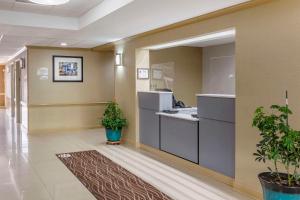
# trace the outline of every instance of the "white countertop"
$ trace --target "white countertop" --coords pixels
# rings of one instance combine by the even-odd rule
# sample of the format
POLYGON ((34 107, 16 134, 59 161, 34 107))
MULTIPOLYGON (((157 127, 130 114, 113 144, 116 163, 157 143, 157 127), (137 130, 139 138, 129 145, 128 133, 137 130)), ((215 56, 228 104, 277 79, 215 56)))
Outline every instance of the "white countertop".
POLYGON ((138 93, 151 93, 164 94, 164 93, 169 94, 173 94, 173 92, 161 91, 138 91, 138 93))
POLYGON ((210 97, 223 98, 236 98, 236 96, 235 95, 225 94, 197 94, 196 96, 210 97))
POLYGON ((180 109, 175 109, 173 110, 177 110, 180 112, 173 114, 162 112, 157 112, 156 114, 158 115, 170 117, 180 119, 191 121, 192 121, 196 122, 200 120, 197 118, 192 117, 191 114, 197 114, 197 108, 178 108, 180 109))

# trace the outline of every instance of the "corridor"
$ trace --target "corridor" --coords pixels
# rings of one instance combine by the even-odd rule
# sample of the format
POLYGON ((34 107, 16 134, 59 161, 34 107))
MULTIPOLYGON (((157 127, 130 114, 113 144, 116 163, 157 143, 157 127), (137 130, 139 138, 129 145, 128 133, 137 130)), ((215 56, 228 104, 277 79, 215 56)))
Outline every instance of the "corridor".
POLYGON ((6 116, 5 110, 0 110, 0 117, 0 177, 1 181, 0 188, 1 199, 10 200, 63 200, 67 199, 78 200, 84 200, 95 199, 92 195, 62 163, 57 158, 55 154, 60 153, 81 151, 88 150, 97 150, 112 160, 135 174, 175 199, 182 200, 188 199, 197 200, 250 200, 250 199, 235 192, 229 187, 223 184, 217 182, 208 177, 204 177, 200 180, 192 177, 149 157, 149 153, 123 146, 109 146, 105 145, 105 137, 103 129, 95 129, 82 132, 80 131, 57 133, 38 134, 28 135, 21 130, 19 126, 14 124, 12 119, 6 116))

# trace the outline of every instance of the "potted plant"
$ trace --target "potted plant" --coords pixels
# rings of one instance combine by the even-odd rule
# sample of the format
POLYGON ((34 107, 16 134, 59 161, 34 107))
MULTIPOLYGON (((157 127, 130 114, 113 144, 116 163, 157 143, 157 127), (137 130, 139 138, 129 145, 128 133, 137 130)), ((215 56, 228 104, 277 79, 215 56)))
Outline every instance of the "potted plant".
POLYGON ((290 127, 288 120, 292 112, 288 107, 288 102, 285 106, 273 105, 270 107, 272 111, 271 113, 265 113, 264 108, 260 107, 256 109, 253 121, 253 126, 257 128, 260 132, 261 139, 257 146, 257 152, 253 155, 257 158, 254 160, 261 162, 270 164, 274 167, 268 167, 269 172, 265 172, 258 175, 260 181, 263 188, 264 198, 266 200, 300 200, 300 176, 299 172, 300 160, 300 132, 290 127))
POLYGON ((104 126, 106 130, 106 134, 107 140, 109 144, 118 144, 120 143, 122 128, 126 126, 127 125, 127 121, 123 116, 122 112, 117 103, 113 102, 110 102, 105 110, 102 121, 102 125, 104 126))

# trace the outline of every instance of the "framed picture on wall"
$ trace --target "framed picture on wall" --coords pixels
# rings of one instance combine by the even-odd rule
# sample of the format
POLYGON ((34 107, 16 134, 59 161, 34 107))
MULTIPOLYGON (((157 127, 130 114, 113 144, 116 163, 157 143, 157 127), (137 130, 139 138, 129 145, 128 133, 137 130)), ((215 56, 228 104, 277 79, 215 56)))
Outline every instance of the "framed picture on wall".
POLYGON ((145 80, 149 79, 149 69, 147 68, 138 68, 137 71, 137 78, 141 80, 145 80))
POLYGON ((160 69, 152 69, 152 78, 156 80, 162 80, 163 76, 163 71, 160 69))
POLYGON ((83 82, 83 57, 67 56, 60 56, 54 55, 53 58, 53 82, 83 82))

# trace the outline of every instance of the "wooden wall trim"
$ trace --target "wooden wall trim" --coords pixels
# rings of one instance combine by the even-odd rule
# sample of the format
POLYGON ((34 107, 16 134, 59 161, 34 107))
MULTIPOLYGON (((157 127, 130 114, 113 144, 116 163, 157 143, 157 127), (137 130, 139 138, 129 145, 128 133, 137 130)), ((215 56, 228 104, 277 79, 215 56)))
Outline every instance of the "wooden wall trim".
POLYGON ((100 126, 90 126, 86 127, 70 128, 62 128, 50 129, 52 128, 48 129, 38 129, 28 130, 28 134, 40 134, 57 133, 61 133, 79 131, 83 131, 95 129, 99 129, 103 128, 102 125, 98 125, 100 126))
POLYGON ((75 51, 94 51, 93 48, 84 48, 68 47, 61 47, 45 46, 27 46, 27 49, 39 49, 44 50, 42 49, 51 50, 60 50, 75 51))
POLYGON ((90 102, 86 103, 59 103, 43 104, 29 104, 28 106, 29 108, 33 108, 50 107, 67 107, 84 106, 93 106, 102 105, 106 105, 110 102, 90 102))
POLYGON ((98 51, 114 50, 116 44, 120 43, 124 43, 134 39, 140 38, 155 34, 169 30, 170 30, 193 24, 210 19, 237 12, 243 10, 247 9, 261 5, 271 2, 273 0, 250 0, 250 1, 239 4, 229 7, 225 8, 206 14, 202 15, 189 19, 169 25, 142 33, 129 37, 120 40, 115 42, 112 42, 94 47, 93 50, 98 51))

